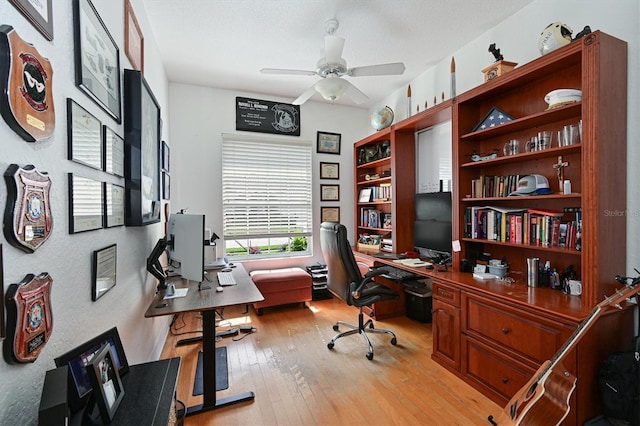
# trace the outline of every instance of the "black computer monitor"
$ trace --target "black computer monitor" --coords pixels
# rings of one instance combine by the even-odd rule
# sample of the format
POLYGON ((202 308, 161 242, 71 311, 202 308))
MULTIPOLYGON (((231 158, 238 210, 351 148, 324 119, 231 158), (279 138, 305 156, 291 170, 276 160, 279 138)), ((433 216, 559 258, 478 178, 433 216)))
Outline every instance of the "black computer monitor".
POLYGON ((204 281, 204 246, 205 216, 200 214, 183 214, 177 213, 169 216, 166 239, 170 268, 184 279, 200 282, 204 281))
POLYGON ((433 193, 420 193, 415 195, 415 204, 414 245, 417 250, 422 256, 438 262, 445 262, 450 261, 452 249, 452 209, 451 192, 435 192, 433 193))

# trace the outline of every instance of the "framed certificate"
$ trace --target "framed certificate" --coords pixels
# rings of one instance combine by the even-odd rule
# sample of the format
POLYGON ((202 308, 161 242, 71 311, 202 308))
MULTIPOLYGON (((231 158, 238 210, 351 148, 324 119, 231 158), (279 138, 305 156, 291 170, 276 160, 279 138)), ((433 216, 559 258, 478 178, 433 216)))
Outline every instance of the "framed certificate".
POLYGON ((321 207, 321 222, 332 222, 339 223, 340 221, 340 208, 338 207, 321 207))
POLYGON ((318 131, 317 134, 317 153, 322 153, 333 154, 340 155, 341 134, 318 131))
POLYGON ((339 201, 340 197, 339 189, 339 185, 321 185, 321 201, 339 201))
POLYGON ((100 121, 94 116, 70 98, 67 98, 67 122, 68 128, 67 132, 68 142, 68 159, 97 169, 103 170, 102 126, 100 121))
POLYGON ((104 201, 105 223, 106 228, 121 226, 125 225, 125 188, 122 186, 104 182, 104 201))
POLYGON ((339 179, 339 163, 320 162, 320 179, 339 179))
POLYGON ((30 0, 9 0, 43 35, 48 40, 53 40, 53 7, 52 0, 42 0, 38 1, 30 0))
POLYGON ((124 139, 118 135, 111 129, 107 126, 103 124, 104 156, 104 171, 111 174, 121 177, 124 177, 124 139))
POLYGON ((93 280, 92 296, 92 300, 95 301, 116 285, 117 247, 115 244, 109 246, 93 252, 92 276, 93 280))
POLYGON ((103 187, 102 182, 74 175, 73 173, 68 173, 69 197, 69 233, 71 234, 103 228, 103 187))

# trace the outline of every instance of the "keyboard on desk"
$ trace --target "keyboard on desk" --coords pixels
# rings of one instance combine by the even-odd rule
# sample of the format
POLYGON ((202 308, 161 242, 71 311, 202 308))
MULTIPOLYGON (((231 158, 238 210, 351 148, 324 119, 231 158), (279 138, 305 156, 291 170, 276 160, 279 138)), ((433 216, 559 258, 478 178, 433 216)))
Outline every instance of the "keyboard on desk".
POLYGON ((417 280, 424 278, 424 277, 402 269, 398 268, 385 266, 384 268, 390 272, 381 275, 386 278, 391 280, 400 282, 417 280))
POLYGON ((218 281, 220 286, 227 286, 236 285, 236 282, 233 276, 233 272, 217 272, 218 281))

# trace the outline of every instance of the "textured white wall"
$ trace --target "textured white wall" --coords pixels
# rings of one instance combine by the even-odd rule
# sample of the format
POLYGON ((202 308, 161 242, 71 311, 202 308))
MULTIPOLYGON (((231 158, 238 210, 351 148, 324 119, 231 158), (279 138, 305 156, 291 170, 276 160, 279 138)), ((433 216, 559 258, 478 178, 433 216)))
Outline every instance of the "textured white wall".
MULTIPOLYGON (((54 40, 49 42, 7 1, 0 2, 0 24, 11 24, 23 39, 35 45, 41 54, 52 62, 54 103, 56 110, 55 132, 51 140, 35 143, 26 143, 0 119, 0 169, 3 173, 10 164, 34 164, 39 170, 48 172, 52 180, 51 203, 54 222, 52 236, 34 254, 26 254, 8 244, 2 235, 4 262, 4 286, 19 282, 29 273, 38 274, 45 271, 53 277, 52 301, 54 324, 52 336, 35 363, 12 365, 0 360, 0 425, 22 425, 35 424, 45 371, 55 367, 53 358, 114 326, 118 327, 129 362, 133 364, 158 358, 166 336, 169 318, 145 319, 143 315, 154 293, 155 282, 145 269, 145 260, 155 242, 163 233, 163 224, 156 224, 145 227, 120 227, 69 235, 67 172, 99 180, 124 185, 124 180, 67 160, 66 98, 70 97, 122 136, 124 127, 116 123, 95 103, 75 86, 72 1, 57 1, 53 3, 54 23, 54 40), (117 243, 117 286, 96 302, 91 301, 91 267, 92 251, 117 243)), ((145 75, 163 108, 166 135, 168 131, 167 109, 167 83, 140 1, 134 1, 133 5, 145 35, 145 75)), ((120 50, 121 68, 131 68, 124 51, 124 9, 122 0, 92 0, 120 50)), ((0 207, 4 213, 7 195, 6 186, 3 181, 0 185, 0 207)))

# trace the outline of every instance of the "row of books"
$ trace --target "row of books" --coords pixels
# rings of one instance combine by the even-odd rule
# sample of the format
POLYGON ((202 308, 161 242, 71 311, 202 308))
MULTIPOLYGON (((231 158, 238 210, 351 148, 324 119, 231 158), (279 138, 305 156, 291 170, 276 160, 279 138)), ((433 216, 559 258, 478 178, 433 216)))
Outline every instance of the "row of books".
POLYGON ((582 213, 580 208, 567 208, 562 211, 553 211, 530 209, 508 209, 500 207, 488 206, 479 207, 478 206, 465 208, 465 234, 466 238, 480 239, 517 244, 525 244, 548 247, 561 247, 580 250, 580 241, 582 222, 582 213), (571 220, 562 220, 570 213, 575 213, 575 218, 568 218, 571 220))
POLYGON ((367 187, 360 190, 359 198, 359 202, 386 201, 390 201, 392 197, 391 183, 383 183, 378 186, 367 187))
POLYGON ((476 198, 499 197, 506 197, 517 189, 519 179, 525 175, 506 175, 504 176, 481 176, 477 179, 471 179, 471 197, 476 198))
POLYGON ((377 228, 392 229, 392 224, 391 220, 392 216, 391 213, 385 213, 379 210, 372 208, 368 208, 365 207, 361 208, 360 221, 360 226, 373 228, 377 228))

